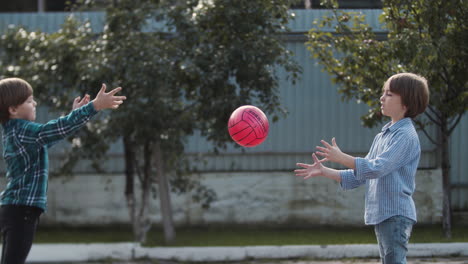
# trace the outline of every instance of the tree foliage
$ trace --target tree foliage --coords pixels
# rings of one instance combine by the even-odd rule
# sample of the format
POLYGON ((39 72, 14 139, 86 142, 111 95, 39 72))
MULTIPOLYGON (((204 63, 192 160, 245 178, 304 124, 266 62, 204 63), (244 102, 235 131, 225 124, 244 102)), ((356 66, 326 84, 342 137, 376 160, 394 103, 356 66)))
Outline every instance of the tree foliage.
POLYGON ((444 228, 446 235, 450 237, 450 190, 449 175, 450 161, 448 155, 448 139, 468 107, 468 76, 466 72, 468 65, 468 47, 465 43, 468 39, 468 2, 456 0, 443 1, 437 0, 385 0, 383 11, 380 17, 381 28, 371 28, 366 22, 365 16, 358 12, 348 12, 337 9, 336 1, 323 1, 334 6, 330 11, 330 15, 316 22, 316 27, 310 30, 307 45, 309 49, 332 77, 333 81, 339 84, 339 91, 346 100, 354 99, 370 106, 369 112, 362 119, 365 126, 373 126, 382 120, 379 100, 383 84, 388 77, 399 72, 414 72, 427 78, 431 91, 430 104, 425 114, 415 120, 418 126, 441 151, 441 165, 443 172, 444 196, 444 228), (436 126, 439 132, 435 135, 427 130, 432 126, 436 126), (327 31, 328 27, 334 30, 327 31))

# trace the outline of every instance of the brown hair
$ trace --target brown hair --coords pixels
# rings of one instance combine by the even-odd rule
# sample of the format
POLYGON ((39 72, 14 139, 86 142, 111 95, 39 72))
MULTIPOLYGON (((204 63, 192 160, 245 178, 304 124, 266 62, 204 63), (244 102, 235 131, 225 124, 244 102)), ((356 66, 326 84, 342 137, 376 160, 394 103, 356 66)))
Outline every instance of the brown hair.
POLYGON ((17 106, 25 102, 32 94, 33 90, 30 84, 22 79, 18 78, 8 78, 0 80, 0 123, 6 123, 10 118, 9 107, 17 106))
POLYGON ((416 74, 410 73, 400 73, 392 76, 385 82, 384 88, 387 87, 392 92, 397 94, 401 96, 402 103, 407 109, 405 116, 406 117, 414 118, 420 114, 424 112, 429 102, 429 90, 427 80, 423 77, 416 74))

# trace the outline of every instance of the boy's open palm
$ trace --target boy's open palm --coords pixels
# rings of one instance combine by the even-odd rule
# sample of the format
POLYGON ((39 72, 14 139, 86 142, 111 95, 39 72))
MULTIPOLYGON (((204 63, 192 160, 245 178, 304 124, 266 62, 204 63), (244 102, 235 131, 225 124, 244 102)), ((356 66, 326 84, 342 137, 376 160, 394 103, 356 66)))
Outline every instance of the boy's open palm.
POLYGON ((303 168, 304 169, 297 169, 294 171, 296 176, 302 177, 305 179, 311 178, 312 177, 323 176, 323 172, 322 170, 324 167, 321 162, 324 160, 320 161, 317 157, 314 152, 312 155, 314 162, 313 164, 296 163, 296 165, 303 168))
POLYGON ((341 164, 346 167, 351 169, 355 169, 355 158, 352 156, 342 152, 340 148, 338 146, 336 142, 335 138, 332 138, 332 143, 331 145, 327 142, 321 139, 321 143, 325 146, 324 147, 316 146, 319 151, 315 152, 320 156, 324 158, 321 162, 328 161, 335 162, 341 164))
POLYGON ((120 87, 114 89, 107 93, 105 92, 106 90, 106 86, 104 83, 93 101, 94 106, 97 111, 105 109, 117 109, 123 102, 126 98, 125 96, 116 96, 115 94, 122 90, 122 88, 120 87))
POLYGON ((336 143, 336 142, 335 138, 332 138, 332 143, 331 145, 327 142, 325 140, 321 140, 321 142, 324 146, 325 147, 316 146, 319 151, 315 152, 322 157, 324 157, 326 161, 330 161, 334 162, 339 163, 343 155, 343 153, 340 149, 336 143))

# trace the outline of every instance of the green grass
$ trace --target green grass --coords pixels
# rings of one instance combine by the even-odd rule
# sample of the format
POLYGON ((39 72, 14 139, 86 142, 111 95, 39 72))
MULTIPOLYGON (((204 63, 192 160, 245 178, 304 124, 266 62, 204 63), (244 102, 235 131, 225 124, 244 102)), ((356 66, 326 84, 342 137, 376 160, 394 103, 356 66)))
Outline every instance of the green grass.
MULTIPOLYGON (((217 227, 191 228, 176 228, 176 242, 173 246, 240 246, 263 245, 314 245, 337 244, 375 244, 376 240, 372 227, 339 227, 321 226, 306 228, 276 228, 241 226, 225 227, 215 226, 217 227)), ((36 238, 34 243, 107 243, 132 241, 133 237, 130 227, 114 226, 112 227, 39 227, 36 238)), ((444 238, 440 226, 433 226, 415 225, 410 243, 468 242, 468 226, 457 226, 452 228, 453 238, 449 240, 444 238)), ((164 246, 163 231, 159 228, 153 228, 148 234, 148 241, 146 246, 164 246)))

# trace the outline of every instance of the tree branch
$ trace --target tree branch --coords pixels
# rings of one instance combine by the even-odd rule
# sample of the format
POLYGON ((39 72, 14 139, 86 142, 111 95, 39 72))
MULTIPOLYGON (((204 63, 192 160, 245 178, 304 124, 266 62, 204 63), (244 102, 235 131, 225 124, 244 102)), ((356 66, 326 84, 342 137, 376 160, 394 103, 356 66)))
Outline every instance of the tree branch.
POLYGON ((456 127, 460 121, 464 113, 464 110, 463 112, 458 114, 458 117, 457 117, 455 122, 453 123, 451 127, 449 127, 448 131, 448 135, 451 135, 453 131, 456 127))
POLYGON ((436 115, 436 118, 435 118, 428 113, 428 111, 425 112, 425 114, 429 119, 431 121, 437 125, 440 126, 442 126, 442 124, 437 120, 440 119, 440 115, 438 114, 436 109, 435 109, 430 105, 428 105, 428 109, 435 115, 436 115))
POLYGON ((421 122, 423 121, 415 120, 414 121, 418 126, 420 129, 433 144, 437 146, 441 146, 441 144, 436 141, 427 131, 425 128, 425 125, 421 122))

